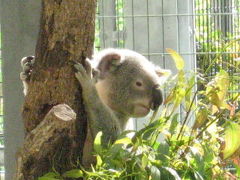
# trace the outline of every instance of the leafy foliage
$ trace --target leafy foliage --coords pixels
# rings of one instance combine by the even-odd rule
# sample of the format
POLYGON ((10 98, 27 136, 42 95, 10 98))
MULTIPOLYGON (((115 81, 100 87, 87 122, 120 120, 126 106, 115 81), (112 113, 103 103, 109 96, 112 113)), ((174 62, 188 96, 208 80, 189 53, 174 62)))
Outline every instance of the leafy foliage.
POLYGON ((239 137, 240 128, 239 121, 240 117, 240 113, 237 109, 236 102, 240 100, 240 93, 232 98, 228 97, 229 78, 228 73, 221 69, 211 80, 205 79, 199 74, 193 73, 187 74, 183 71, 184 67, 184 60, 174 51, 169 49, 168 51, 172 56, 179 72, 169 81, 167 89, 169 93, 165 101, 159 117, 148 124, 142 129, 136 132, 132 138, 127 136, 129 132, 124 132, 114 143, 106 147, 101 145, 101 131, 97 136, 94 143, 96 162, 90 169, 76 169, 66 172, 61 175, 56 172, 49 173, 38 180, 46 180, 83 177, 90 180, 110 180, 114 179, 123 180, 127 179, 142 180, 157 180, 161 179, 172 180, 185 180, 226 179, 230 176, 236 178, 240 175, 240 159, 239 161, 240 143, 239 137), (235 176, 226 166, 234 162, 236 169, 235 176), (196 91, 196 82, 201 83, 204 88, 200 91, 196 91))

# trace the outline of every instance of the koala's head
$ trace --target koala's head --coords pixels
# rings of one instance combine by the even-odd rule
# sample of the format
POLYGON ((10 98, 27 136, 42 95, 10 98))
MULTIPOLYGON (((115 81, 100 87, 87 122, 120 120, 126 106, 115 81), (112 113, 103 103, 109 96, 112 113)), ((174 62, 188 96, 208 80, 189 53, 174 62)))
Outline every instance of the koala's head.
POLYGON ((130 50, 122 49, 107 49, 99 53, 95 58, 95 62, 98 62, 96 67, 99 71, 99 79, 96 85, 100 98, 112 109, 117 112, 122 114, 128 117, 141 117, 145 116, 149 113, 150 109, 155 110, 161 105, 163 100, 162 93, 160 87, 163 82, 166 78, 167 74, 170 74, 170 71, 162 69, 160 67, 153 65, 150 61, 140 54, 130 50))

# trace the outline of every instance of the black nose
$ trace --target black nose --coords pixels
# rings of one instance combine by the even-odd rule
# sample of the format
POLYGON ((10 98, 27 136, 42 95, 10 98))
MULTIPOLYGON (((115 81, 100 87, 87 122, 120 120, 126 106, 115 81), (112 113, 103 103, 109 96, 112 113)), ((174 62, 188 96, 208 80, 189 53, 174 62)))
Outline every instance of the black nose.
POLYGON ((152 110, 157 110, 158 107, 162 104, 163 100, 162 91, 160 89, 159 85, 157 85, 153 87, 152 92, 152 99, 153 97, 152 104, 152 110))

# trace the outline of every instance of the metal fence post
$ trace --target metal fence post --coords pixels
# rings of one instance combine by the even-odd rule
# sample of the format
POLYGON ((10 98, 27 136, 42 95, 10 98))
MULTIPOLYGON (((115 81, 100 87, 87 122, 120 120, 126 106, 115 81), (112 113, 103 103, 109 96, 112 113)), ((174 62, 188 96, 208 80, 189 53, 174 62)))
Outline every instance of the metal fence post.
POLYGON ((35 44, 37 36, 40 8, 41 1, 31 0, 20 1, 18 0, 13 0, 9 1, 1 0, 1 21, 2 43, 3 74, 3 85, 4 107, 4 132, 5 153, 4 157, 5 161, 5 168, 6 172, 5 179, 8 180, 12 180, 15 172, 15 155, 21 145, 23 138, 23 127, 21 117, 21 106, 23 102, 22 84, 19 79, 19 74, 21 70, 20 65, 20 59, 24 56, 30 55, 34 54, 35 44))

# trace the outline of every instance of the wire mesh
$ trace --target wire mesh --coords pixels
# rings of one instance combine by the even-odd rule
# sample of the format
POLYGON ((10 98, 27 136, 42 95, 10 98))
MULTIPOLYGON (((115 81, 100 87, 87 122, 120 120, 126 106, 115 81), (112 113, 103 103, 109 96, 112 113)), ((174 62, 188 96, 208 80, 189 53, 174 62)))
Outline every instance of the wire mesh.
POLYGON ((190 44, 190 37, 188 37, 188 45, 192 48, 181 48, 184 40, 181 38, 182 34, 181 30, 183 30, 182 25, 178 26, 180 22, 189 22, 185 29, 193 25, 193 12, 191 7, 192 1, 187 1, 191 5, 186 5, 188 9, 180 11, 178 9, 180 5, 183 10, 181 1, 171 0, 169 2, 149 0, 150 1, 140 0, 139 1, 133 0, 100 0, 98 6, 96 26, 96 40, 95 49, 97 50, 108 47, 117 47, 133 49, 145 55, 151 60, 160 62, 160 65, 165 65, 165 56, 169 55, 165 52, 165 48, 170 47, 182 52, 179 52, 186 56, 190 56, 194 54, 193 40, 190 44), (174 7, 170 8, 173 3, 174 7), (115 9, 112 11, 108 9, 115 9), (170 24, 173 27, 169 27, 170 24))
POLYGON ((197 61, 198 67, 203 71, 207 69, 211 65, 213 65, 208 73, 209 77, 215 74, 221 69, 225 69, 229 73, 231 77, 230 86, 230 90, 231 96, 234 96, 240 92, 240 85, 239 76, 240 74, 238 61, 240 56, 239 52, 240 48, 239 44, 240 32, 240 0, 210 0, 206 1, 200 0, 196 0, 196 4, 195 9, 196 14, 203 14, 195 17, 196 27, 196 39, 197 61))
POLYGON ((162 0, 157 1, 153 0, 100 0, 98 5, 97 24, 96 34, 98 34, 96 44, 96 50, 108 47, 116 47, 133 49, 148 57, 149 59, 166 68, 173 68, 174 66, 165 50, 167 48, 171 48, 176 50, 185 58, 187 66, 187 70, 192 69, 196 67, 203 72, 211 66, 208 76, 213 76, 222 68, 229 72, 231 79, 231 86, 230 91, 234 97, 240 90, 239 75, 240 45, 238 40, 240 37, 240 0, 187 0, 183 2, 182 0, 170 0, 166 1, 162 0))
MULTIPOLYGON (((1 30, 0 32, 0 180, 3 179, 4 179, 4 141, 3 137, 4 139, 3 128, 3 102, 2 85, 2 66, 1 49, 1 30)), ((0 28, 1 29, 1 26, 0 28)))

